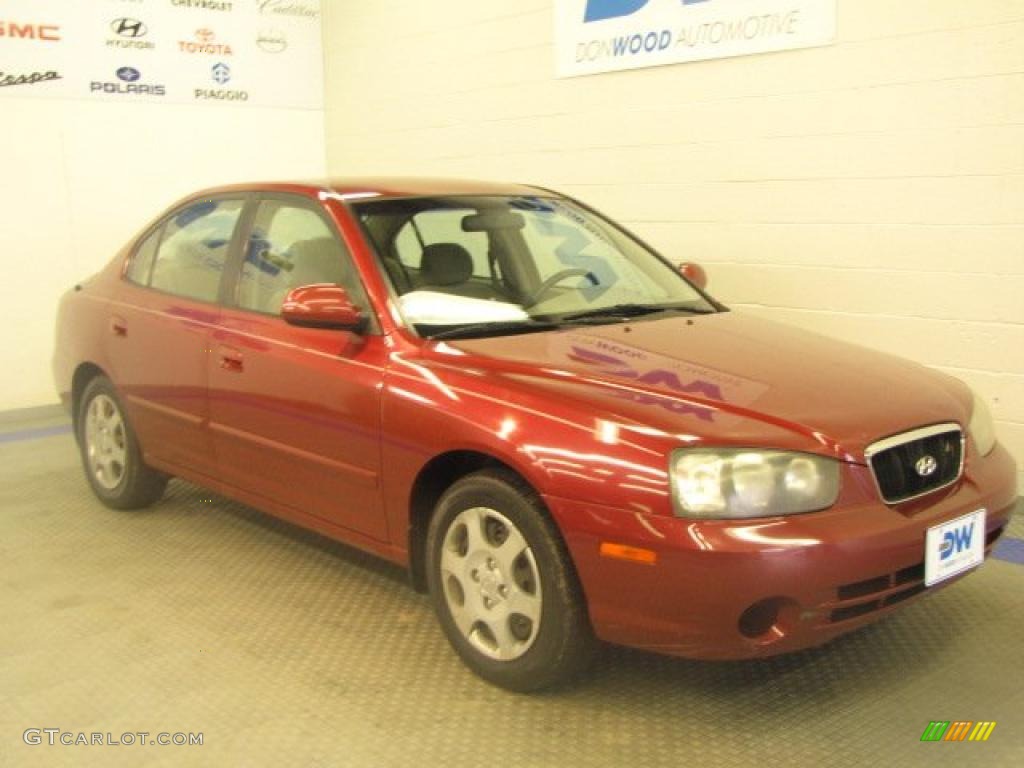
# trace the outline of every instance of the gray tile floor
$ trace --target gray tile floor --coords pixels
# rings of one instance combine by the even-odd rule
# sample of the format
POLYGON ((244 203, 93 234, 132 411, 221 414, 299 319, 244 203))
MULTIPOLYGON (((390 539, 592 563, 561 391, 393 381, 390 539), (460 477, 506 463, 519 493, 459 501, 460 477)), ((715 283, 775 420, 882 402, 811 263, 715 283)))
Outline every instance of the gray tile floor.
MULTIPOLYGON (((766 661, 721 664, 690 662, 609 648, 588 678, 566 691, 531 697, 508 694, 480 682, 461 667, 436 628, 426 599, 409 590, 400 571, 192 486, 174 482, 162 503, 142 513, 119 513, 105 509, 87 492, 70 434, 0 444, 0 766, 480 766, 739 766, 766 762, 807 766, 1024 765, 1024 678, 1020 662, 1024 620, 1024 566, 990 560, 980 573, 882 622, 817 650, 766 661), (203 746, 28 746, 21 738, 27 728, 57 728, 70 732, 203 732, 203 746), (932 720, 994 720, 998 724, 987 743, 920 743, 922 730, 932 720)), ((1024 536, 1024 520, 1016 519, 1011 533, 1024 536)), ((0 423, 0 432, 27 428, 0 423)))

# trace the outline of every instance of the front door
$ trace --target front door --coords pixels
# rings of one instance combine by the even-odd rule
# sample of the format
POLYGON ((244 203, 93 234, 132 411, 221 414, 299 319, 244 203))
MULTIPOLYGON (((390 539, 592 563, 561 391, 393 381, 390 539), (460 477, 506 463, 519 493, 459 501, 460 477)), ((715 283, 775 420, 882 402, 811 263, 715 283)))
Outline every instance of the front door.
POLYGON ((351 258, 319 204, 296 196, 267 197, 259 202, 235 271, 234 288, 212 333, 209 374, 211 435, 222 481, 275 502, 382 541, 388 539, 380 492, 379 411, 386 348, 383 339, 372 330, 362 335, 344 331, 295 327, 282 321, 279 308, 290 288, 316 283, 341 283, 364 312, 370 309, 351 258))

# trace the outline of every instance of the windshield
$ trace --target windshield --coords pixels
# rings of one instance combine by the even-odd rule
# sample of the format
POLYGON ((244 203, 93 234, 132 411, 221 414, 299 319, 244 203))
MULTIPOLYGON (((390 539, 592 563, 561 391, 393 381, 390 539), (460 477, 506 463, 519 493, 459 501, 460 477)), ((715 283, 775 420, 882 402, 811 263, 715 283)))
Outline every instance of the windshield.
POLYGON ((476 335, 496 335, 544 329, 572 323, 621 322, 625 319, 670 312, 697 313, 715 312, 715 307, 666 262, 605 219, 568 200, 555 197, 500 196, 459 196, 384 200, 358 203, 353 206, 396 292, 404 319, 422 335, 433 338, 476 335))

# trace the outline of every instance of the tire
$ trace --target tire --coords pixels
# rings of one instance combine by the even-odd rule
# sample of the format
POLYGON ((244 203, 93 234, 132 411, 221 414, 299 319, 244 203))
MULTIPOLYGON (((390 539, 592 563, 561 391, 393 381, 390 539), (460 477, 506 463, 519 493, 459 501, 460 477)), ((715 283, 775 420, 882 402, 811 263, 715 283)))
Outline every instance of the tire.
POLYGON ((162 497, 168 480, 167 476, 147 466, 143 461, 136 436, 128 421, 122 405, 110 380, 103 376, 97 376, 88 383, 81 397, 77 421, 77 438, 86 477, 94 493, 106 506, 116 509, 136 509, 150 506, 162 497))
POLYGON ((442 629, 465 664, 479 676, 502 688, 519 692, 530 692, 564 683, 585 669, 594 656, 596 645, 587 614, 583 594, 563 541, 536 492, 517 475, 502 470, 485 470, 470 475, 453 484, 439 501, 429 526, 427 540, 427 583, 442 629))

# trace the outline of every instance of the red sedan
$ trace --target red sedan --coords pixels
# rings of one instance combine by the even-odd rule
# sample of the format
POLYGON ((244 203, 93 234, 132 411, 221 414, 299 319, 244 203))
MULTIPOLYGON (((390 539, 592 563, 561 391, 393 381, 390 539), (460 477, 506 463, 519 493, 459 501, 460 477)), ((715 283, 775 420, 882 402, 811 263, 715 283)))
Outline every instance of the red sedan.
POLYGON ((197 483, 408 567, 415 587, 429 589, 441 624, 456 652, 479 675, 508 689, 531 690, 562 681, 585 666, 599 639, 687 657, 724 659, 763 656, 816 645, 869 622, 976 569, 1005 528, 1016 497, 1015 466, 996 439, 986 406, 961 382, 913 363, 729 310, 707 294, 699 267, 671 263, 628 232, 580 202, 538 187, 395 179, 224 187, 190 196, 156 218, 98 274, 72 289, 60 303, 54 371, 60 395, 72 413, 87 480, 102 503, 133 509, 159 500, 170 475, 197 483))

